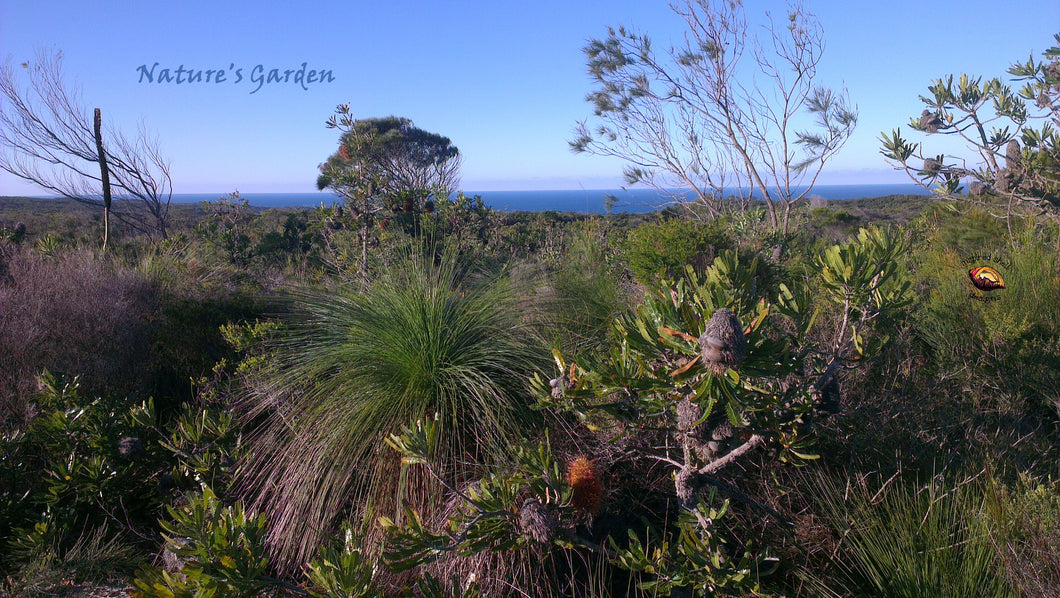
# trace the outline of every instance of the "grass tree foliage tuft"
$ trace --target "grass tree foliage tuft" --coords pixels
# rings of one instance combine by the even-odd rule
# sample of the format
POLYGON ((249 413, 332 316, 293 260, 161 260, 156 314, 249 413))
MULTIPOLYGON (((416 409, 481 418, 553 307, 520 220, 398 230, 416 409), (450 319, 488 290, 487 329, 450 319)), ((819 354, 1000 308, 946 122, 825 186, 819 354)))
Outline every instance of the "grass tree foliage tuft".
POLYGON ((450 254, 439 260, 408 253, 361 292, 302 293, 295 299, 293 313, 272 346, 273 355, 253 377, 245 415, 259 424, 250 437, 251 456, 243 470, 242 481, 253 506, 266 514, 270 523, 269 542, 280 564, 293 568, 305 563, 340 514, 394 513, 404 502, 423 507, 432 488, 425 478, 410 476, 383 440, 410 420, 439 412, 442 428, 436 442, 447 473, 459 479, 470 477, 477 464, 488 465, 502 459, 514 439, 527 434, 538 420, 529 409, 526 377, 539 365, 531 320, 521 311, 506 277, 480 275, 462 268, 450 254))

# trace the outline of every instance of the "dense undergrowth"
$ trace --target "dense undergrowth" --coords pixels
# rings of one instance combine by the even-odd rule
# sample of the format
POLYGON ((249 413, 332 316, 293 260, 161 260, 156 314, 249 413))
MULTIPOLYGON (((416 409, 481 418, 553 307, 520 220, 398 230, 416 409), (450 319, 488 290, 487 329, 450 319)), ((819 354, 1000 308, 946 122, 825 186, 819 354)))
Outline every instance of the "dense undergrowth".
POLYGON ((602 217, 497 213, 463 196, 427 215, 400 214, 373 232, 369 272, 359 272, 357 232, 339 209, 254 211, 232 195, 181 220, 167 241, 120 237, 101 255, 90 216, 49 229, 50 220, 5 209, 0 255, 0 591, 15 596, 54 595, 74 583, 118 578, 134 584, 141 596, 289 596, 464 595, 608 596, 703 595, 874 596, 1056 596, 1060 586, 1060 258, 1051 247, 1056 225, 1013 217, 1008 226, 984 214, 890 198, 902 217, 884 221, 879 200, 804 207, 795 234, 779 240, 754 209, 703 225, 664 213, 602 217), (744 355, 725 358, 699 342, 724 306, 747 335, 744 355), (983 264, 1002 272, 1006 288, 987 292, 973 287, 967 271, 983 264), (752 449, 724 467, 711 464, 744 445, 752 449))

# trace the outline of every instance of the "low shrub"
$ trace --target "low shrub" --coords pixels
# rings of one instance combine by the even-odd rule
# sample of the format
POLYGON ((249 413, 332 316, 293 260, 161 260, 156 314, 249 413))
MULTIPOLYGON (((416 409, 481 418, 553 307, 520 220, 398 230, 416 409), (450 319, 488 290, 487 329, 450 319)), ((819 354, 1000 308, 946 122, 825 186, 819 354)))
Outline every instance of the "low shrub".
POLYGON ((553 344, 579 356, 603 351, 613 320, 629 306, 630 292, 621 285, 622 268, 610 264, 616 250, 608 242, 606 227, 600 221, 586 221, 575 228, 565 256, 551 269, 548 277, 551 294, 540 298, 548 314, 547 326, 554 338, 553 344))
POLYGON ((1056 482, 1035 482, 1025 475, 1013 489, 995 483, 989 488, 991 528, 991 538, 998 553, 1004 578, 1019 595, 1029 598, 1051 598, 1060 595, 1060 485, 1056 482))
POLYGON ((69 377, 78 376, 82 393, 89 395, 136 395, 148 386, 150 374, 150 348, 154 325, 152 315, 158 307, 158 297, 151 285, 134 271, 102 258, 88 250, 71 250, 48 258, 29 251, 16 252, 5 259, 5 276, 0 281, 0 425, 26 421, 32 415, 27 410, 30 399, 36 392, 36 376, 44 370, 69 377))
POLYGON ((717 228, 682 218, 671 219, 641 225, 631 232, 623 247, 626 263, 639 281, 649 283, 664 278, 673 279, 681 276, 687 265, 692 264, 701 272, 708 266, 719 250, 733 247, 732 241, 717 228))
MULTIPOLYGON (((35 577, 34 563, 54 562, 53 569, 64 570, 69 564, 82 559, 108 561, 92 554, 126 554, 120 547, 152 536, 162 497, 156 485, 168 455, 158 442, 159 434, 130 417, 130 410, 121 399, 84 396, 74 381, 64 382, 46 373, 40 377, 41 389, 30 404, 37 415, 27 424, 0 434, 0 543, 12 551, 0 560, 0 570, 17 571, 22 579, 35 577)), ((85 564, 81 576, 89 572, 85 564)))

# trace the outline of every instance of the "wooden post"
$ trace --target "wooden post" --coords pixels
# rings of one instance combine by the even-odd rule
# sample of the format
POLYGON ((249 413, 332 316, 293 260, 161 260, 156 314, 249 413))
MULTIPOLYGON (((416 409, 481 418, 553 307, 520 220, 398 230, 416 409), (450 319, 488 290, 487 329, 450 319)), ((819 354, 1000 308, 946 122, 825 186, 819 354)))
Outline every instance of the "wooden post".
POLYGON ((104 214, 104 229, 103 250, 106 251, 109 237, 109 218, 111 207, 111 194, 109 178, 109 172, 106 157, 103 146, 101 131, 101 112, 99 108, 95 108, 94 113, 94 128, 96 145, 101 174, 101 178, 103 190, 104 214))

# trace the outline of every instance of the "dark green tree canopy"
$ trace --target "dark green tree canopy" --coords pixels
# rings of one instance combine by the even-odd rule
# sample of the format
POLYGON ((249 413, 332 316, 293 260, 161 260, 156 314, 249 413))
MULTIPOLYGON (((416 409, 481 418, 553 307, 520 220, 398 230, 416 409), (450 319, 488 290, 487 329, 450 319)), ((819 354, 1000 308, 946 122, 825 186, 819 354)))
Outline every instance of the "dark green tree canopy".
POLYGON ((459 151, 449 138, 417 128, 410 119, 393 116, 353 120, 350 116, 348 105, 342 105, 328 121, 328 127, 342 129, 338 150, 320 166, 321 173, 317 182, 319 189, 330 188, 343 195, 367 180, 373 180, 379 193, 391 201, 403 200, 412 202, 417 206, 431 195, 446 195, 458 186, 460 160, 459 151))

